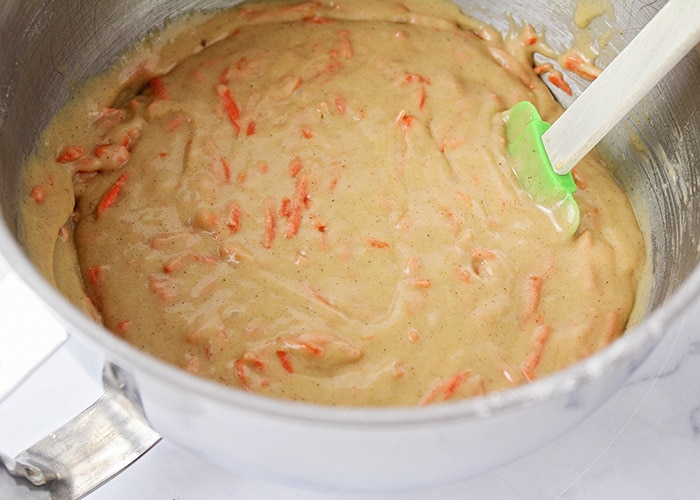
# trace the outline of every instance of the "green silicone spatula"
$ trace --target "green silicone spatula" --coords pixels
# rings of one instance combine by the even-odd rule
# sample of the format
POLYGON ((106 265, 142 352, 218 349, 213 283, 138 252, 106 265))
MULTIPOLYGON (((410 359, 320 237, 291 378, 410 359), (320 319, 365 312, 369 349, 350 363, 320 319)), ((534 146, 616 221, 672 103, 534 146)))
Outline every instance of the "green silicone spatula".
POLYGON ((508 111, 505 116, 507 147, 515 173, 524 189, 529 193, 537 205, 549 215, 558 231, 569 236, 575 233, 579 224, 579 208, 572 194, 577 190, 570 171, 632 108, 665 75, 700 41, 700 0, 670 0, 630 43, 551 126, 541 119, 535 107, 530 102, 520 102, 508 111))

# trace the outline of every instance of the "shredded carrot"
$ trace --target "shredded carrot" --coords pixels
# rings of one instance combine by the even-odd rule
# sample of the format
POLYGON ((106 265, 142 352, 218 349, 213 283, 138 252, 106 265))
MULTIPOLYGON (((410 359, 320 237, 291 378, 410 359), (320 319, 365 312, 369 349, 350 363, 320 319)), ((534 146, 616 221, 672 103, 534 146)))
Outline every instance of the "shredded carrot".
POLYGON ((533 344, 532 349, 526 358, 522 366, 522 372, 530 382, 536 378, 534 373, 540 362, 546 344, 551 334, 552 328, 548 325, 539 325, 535 331, 533 339, 533 344))
MULTIPOLYGON (((247 375, 248 367, 261 372, 265 369, 265 363, 259 356, 251 352, 246 352, 243 356, 234 362, 234 368, 237 379, 245 389, 250 390, 250 380, 247 375)), ((267 382, 263 380, 260 385, 266 386, 267 382)))
POLYGON ((230 82, 231 78, 232 68, 228 68, 224 69, 218 78, 218 82, 223 85, 227 85, 230 82))
POLYGON ((209 170, 211 171, 213 175, 219 182, 223 184, 227 184, 231 182, 231 169, 230 165, 225 157, 221 156, 219 157, 214 157, 210 158, 209 170))
POLYGON ((185 361, 183 365, 183 369, 184 369, 190 373, 197 375, 201 372, 201 362, 200 358, 189 353, 185 355, 185 361))
POLYGON ((336 96, 334 103, 337 110, 341 113, 345 113, 347 108, 344 99, 340 96, 336 96))
POLYGON ((563 67, 575 73, 579 76, 587 80, 592 81, 596 79, 600 74, 601 70, 592 64, 586 62, 581 54, 574 52, 569 52, 563 59, 563 67))
POLYGON ((440 398, 443 400, 447 400, 454 395, 466 379, 470 378, 471 372, 468 370, 456 374, 447 380, 439 380, 434 383, 432 388, 421 398, 419 405, 424 406, 434 403, 440 398))
POLYGON ((608 345, 614 341, 620 334, 624 326, 622 323, 622 318, 619 311, 616 310, 609 313, 606 319, 604 327, 604 333, 605 345, 608 345))
POLYGON ((256 122, 251 120, 250 122, 249 120, 246 130, 246 136, 251 136, 255 135, 256 131, 256 122))
POLYGON ((330 299, 329 299, 319 292, 319 291, 307 284, 308 289, 314 297, 316 299, 322 303, 328 306, 333 306, 333 304, 330 299))
POLYGON ((236 62, 235 67, 238 71, 242 71, 247 69, 250 65, 250 64, 247 57, 243 56, 236 62))
POLYGON ((460 280, 465 283, 470 283, 472 275, 471 274, 468 270, 461 266, 460 265, 457 269, 457 275, 460 280))
POLYGON ((202 263, 215 264, 219 262, 218 259, 210 255, 201 254, 197 254, 190 252, 186 252, 182 254, 177 255, 171 258, 163 264, 163 270, 166 274, 170 274, 182 268, 186 261, 191 261, 197 263, 202 263))
POLYGON ((581 190, 585 190, 588 186, 588 182, 581 176, 577 168, 573 168, 571 172, 573 178, 576 185, 577 189, 581 190))
POLYGON ((299 157, 295 157, 290 163, 289 166, 289 170, 292 177, 296 177, 303 167, 303 163, 299 157))
POLYGON ((243 387, 249 390, 248 383, 248 378, 246 372, 246 362, 242 357, 236 360, 234 365, 235 369, 235 373, 237 378, 243 387))
POLYGON ((275 236, 276 230, 276 219, 274 211, 270 205, 268 204, 265 211, 265 230, 263 238, 263 247, 267 249, 271 248, 275 236))
POLYGON ((240 207, 236 204, 232 204, 229 210, 229 216, 226 224, 231 234, 235 233, 239 230, 241 221, 241 211, 240 207))
POLYGON ((415 256, 411 256, 406 259, 406 266, 404 269, 404 273, 408 275, 416 274, 421 268, 421 262, 419 257, 415 256))
POLYGON ((473 205, 473 201, 471 197, 467 194, 463 192, 457 192, 456 194, 462 199, 467 206, 468 207, 472 207, 473 205))
POLYGON ((570 96, 572 95, 572 91, 569 85, 565 81, 561 72, 557 71, 553 71, 549 74, 548 79, 551 83, 570 96))
POLYGON ((411 115, 406 115, 404 114, 400 119, 400 121, 401 125, 404 130, 404 131, 408 131, 411 127, 413 123, 414 117, 411 115))
POLYGON ((226 85, 220 84, 216 86, 216 91, 222 106, 224 110, 235 130, 237 136, 240 132, 240 126, 239 122, 240 116, 240 112, 237 104, 231 93, 230 89, 226 85))
POLYGON ((521 32, 521 40, 525 46, 529 46, 533 45, 537 42, 539 38, 533 26, 527 23, 523 28, 521 32))
POLYGON ((382 248, 387 248, 391 245, 386 241, 373 238, 366 238, 367 243, 372 247, 375 248, 384 249, 382 248))
POLYGON ((126 113, 124 110, 111 107, 105 107, 100 111, 98 116, 96 122, 102 129, 108 130, 120 123, 123 122, 126 117, 126 113))
POLYGON ((313 133, 310 128, 306 126, 302 126, 300 130, 301 130, 301 133, 304 138, 309 139, 313 138, 313 133))
POLYGON ((472 259, 475 261, 482 261, 493 260, 497 257, 494 253, 482 247, 478 247, 473 250, 472 255, 472 259))
POLYGON ((86 153, 82 147, 72 145, 68 145, 63 147, 56 157, 56 161, 59 163, 67 163, 78 160, 83 157, 86 153))
POLYGON ((426 289, 431 287, 432 286, 432 282, 430 280, 426 279, 413 279, 409 281, 410 285, 416 288, 426 289))
POLYGON ((419 104, 419 109, 423 110, 425 106, 427 98, 426 90, 423 87, 420 91, 419 104))
POLYGON ((528 277, 526 288, 525 301, 525 320, 526 322, 538 320, 538 311, 541 300, 542 289, 544 282, 543 277, 532 275, 528 277))
POLYGON ((429 78, 419 74, 413 73, 407 73, 404 77, 403 81, 407 83, 411 83, 416 82, 424 84, 430 84, 431 82, 429 78))
POLYGON ((47 192, 46 188, 43 185, 39 184, 33 187, 30 191, 29 196, 33 199, 36 204, 40 204, 44 202, 47 192))
POLYGON ((158 98, 164 100, 169 100, 169 95, 167 89, 161 77, 154 77, 149 81, 149 86, 153 91, 154 95, 158 98))
POLYGON ((461 372, 457 374, 450 380, 445 388, 444 393, 444 398, 447 399, 453 395, 458 389, 462 382, 470 376, 470 371, 466 370, 468 371, 461 372))
POLYGON ((164 302, 172 302, 177 298, 178 294, 174 281, 165 274, 159 273, 161 274, 150 274, 148 280, 149 290, 162 300, 164 302))
POLYGON ((130 331, 131 327, 131 321, 126 320, 118 323, 116 329, 118 334, 122 335, 123 336, 130 331))
POLYGON ((219 223, 219 219, 217 215, 213 213, 205 211, 199 211, 192 220, 191 223, 194 227, 205 231, 213 233, 217 232, 220 226, 219 223))
POLYGON ((402 360, 394 360, 392 364, 392 370, 391 372, 393 377, 398 379, 402 378, 405 374, 404 364, 402 360))
POLYGON ((87 273, 88 279, 93 289, 99 288, 103 285, 106 271, 106 266, 102 265, 95 265, 88 268, 87 273))
POLYGON ((281 202, 280 210, 279 211, 279 215, 285 218, 289 218, 291 216, 292 210, 292 200, 288 198, 283 198, 281 202))
POLYGON ((222 166, 224 173, 224 178, 225 178, 227 182, 229 182, 231 178, 231 170, 230 166, 228 162, 225 157, 224 159, 222 156, 221 161, 222 166))
POLYGON ((96 216, 99 217, 109 208, 115 203, 128 179, 128 172, 123 172, 120 176, 104 195, 97 206, 96 216))
POLYGON ((135 140, 140 136, 140 130, 135 128, 129 130, 123 135, 121 143, 128 151, 131 151, 135 140))
POLYGON ((303 213, 303 209, 308 205, 308 177, 305 175, 299 175, 297 179, 294 198, 292 201, 292 206, 288 224, 285 234, 287 238, 295 236, 299 230, 303 213))
POLYGON ((283 350, 276 350, 276 354, 280 361, 284 370, 288 373, 293 375, 294 371, 291 361, 287 352, 283 350))
POLYGON ((287 348, 307 351, 309 353, 314 356, 322 356, 326 353, 322 348, 309 341, 304 341, 300 339, 284 339, 284 346, 287 348))
POLYGON ((553 65, 550 63, 542 63, 544 64, 537 65, 533 67, 533 72, 534 70, 535 74, 540 75, 549 72, 553 70, 553 65))

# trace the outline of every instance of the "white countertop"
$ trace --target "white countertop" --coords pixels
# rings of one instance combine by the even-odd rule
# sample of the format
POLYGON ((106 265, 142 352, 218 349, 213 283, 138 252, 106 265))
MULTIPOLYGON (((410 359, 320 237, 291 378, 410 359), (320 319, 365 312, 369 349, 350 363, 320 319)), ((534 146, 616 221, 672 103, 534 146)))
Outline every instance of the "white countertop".
MULTIPOLYGON (((473 498, 477 499, 582 498, 688 499, 700 497, 700 298, 684 317, 680 318, 657 348, 616 396, 584 422, 563 437, 521 460, 478 477, 429 491, 410 492, 397 495, 371 495, 359 497, 368 500, 473 498)), ((0 262, 0 452, 13 456, 91 404, 101 393, 101 389, 82 369, 61 344, 66 334, 27 287, 0 262)), ((290 499, 325 500, 334 498, 353 499, 357 497, 297 490, 274 484, 270 484, 220 471, 163 440, 128 469, 91 495, 90 499, 260 499, 290 499)))

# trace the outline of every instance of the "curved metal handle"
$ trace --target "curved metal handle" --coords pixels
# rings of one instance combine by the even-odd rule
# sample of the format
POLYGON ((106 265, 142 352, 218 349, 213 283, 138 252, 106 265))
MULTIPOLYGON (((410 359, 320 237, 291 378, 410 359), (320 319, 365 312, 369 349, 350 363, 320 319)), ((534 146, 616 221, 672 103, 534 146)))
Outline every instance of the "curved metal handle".
POLYGON ((0 493, 3 498, 45 498, 71 500, 83 497, 126 468, 159 441, 160 437, 148 424, 143 414, 141 403, 128 374, 111 363, 106 363, 103 370, 103 384, 106 391, 94 404, 56 431, 51 433, 12 459, 0 454, 0 463, 12 478, 14 484, 10 484, 11 493, 6 493, 0 481, 0 493))

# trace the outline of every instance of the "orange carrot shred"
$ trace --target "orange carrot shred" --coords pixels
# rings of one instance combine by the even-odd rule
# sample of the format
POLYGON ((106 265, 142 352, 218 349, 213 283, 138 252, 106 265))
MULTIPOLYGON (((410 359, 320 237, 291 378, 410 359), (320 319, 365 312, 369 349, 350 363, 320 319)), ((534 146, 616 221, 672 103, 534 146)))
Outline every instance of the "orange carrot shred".
POLYGON ((472 275, 471 274, 468 270, 461 266, 459 266, 457 270, 457 275, 460 280, 465 283, 470 283, 472 275))
POLYGON ((155 96, 160 99, 165 100, 169 100, 169 95, 165 85, 161 77, 154 77, 149 81, 149 86, 153 91, 155 96))
POLYGON ((412 115, 405 115, 401 117, 401 122, 402 128, 406 131, 407 131, 411 128, 414 118, 412 115))
POLYGON ((410 285, 416 288, 423 289, 431 288, 432 284, 431 280, 425 279, 413 279, 409 281, 410 285))
POLYGON ((550 63, 542 63, 544 64, 537 65, 533 67, 533 71, 538 75, 552 71, 553 67, 554 66, 550 63))
POLYGON ((267 249, 271 248, 275 236, 276 230, 276 221, 275 214, 271 206, 268 205, 265 212, 265 231, 263 239, 263 247, 267 249))
POLYGON ((564 79, 562 74, 558 71, 554 71, 549 74, 548 79, 549 81, 568 95, 572 95, 572 91, 570 87, 564 79))
POLYGON ((295 236, 298 232, 300 226, 303 213, 303 209, 307 206, 308 200, 308 176, 302 175, 297 177, 297 181, 294 198, 292 201, 292 206, 287 229, 284 236, 288 238, 295 236))
POLYGON ((451 379, 445 388, 444 393, 444 398, 446 399, 452 396, 457 391, 459 387, 465 379, 469 377, 470 373, 469 371, 465 371, 457 374, 451 379))
POLYGON ((248 123, 246 131, 246 136, 251 136, 255 135, 256 129, 256 122, 251 120, 248 123))
POLYGON ((87 275, 91 285, 93 288, 97 288, 102 285, 104 280, 105 266, 101 265, 95 265, 89 267, 87 271, 87 275))
POLYGON ((96 216, 99 217, 109 208, 115 203, 128 179, 128 173, 124 172, 107 191, 100 201, 97 208, 96 216))
POLYGON ((280 216, 285 217, 283 218, 288 218, 291 216, 292 210, 292 200, 288 198, 283 198, 281 202, 281 204, 279 212, 280 216))
POLYGON ((126 320, 118 323, 117 328, 117 332, 122 335, 128 333, 131 328, 131 321, 126 320))
POLYGON ((544 280, 540 276, 532 275, 528 277, 525 298, 526 303, 525 308, 525 321, 537 320, 538 316, 538 311, 541 300, 542 286, 543 288, 544 280))
POLYGON ((236 233, 240 227, 241 211, 240 207, 234 203, 230 209, 228 218, 227 225, 231 233, 232 234, 236 233))
POLYGON ((277 350, 276 353, 281 363, 283 368, 287 373, 292 374, 294 373, 294 370, 291 361, 287 352, 283 350, 277 350))
POLYGON ((345 113, 347 108, 346 109, 346 104, 343 98, 339 96, 337 96, 334 101, 337 110, 341 113, 345 113))
POLYGON ((535 375, 534 372, 539 364, 546 344, 550 336, 552 329, 550 325, 541 325, 536 329, 533 340, 533 345, 532 349, 525 360, 522 367, 522 371, 526 378, 531 381, 535 379, 535 375))
POLYGON ((83 157, 86 153, 84 149, 79 146, 68 145, 63 147, 56 157, 56 161, 59 163, 67 163, 78 160, 83 157))
POLYGON ((240 123, 239 125, 240 113, 239 108, 228 87, 221 84, 216 87, 217 94, 224 110, 235 130, 237 136, 240 132, 240 123))
POLYGON ((46 188, 40 184, 34 186, 30 191, 30 196, 34 201, 35 203, 40 204, 44 202, 47 192, 46 188))
POLYGON ((295 157, 290 163, 289 166, 289 170, 292 176, 292 177, 296 177, 303 167, 303 163, 299 157, 295 157))
POLYGON ((378 248, 380 249, 387 248, 391 245, 386 241, 373 238, 367 238, 366 240, 369 245, 374 248, 378 248))
POLYGON ((235 361, 234 367, 237 378, 244 388, 249 389, 248 384, 248 378, 246 372, 246 366, 244 358, 240 358, 235 361))
POLYGON ((221 164, 223 171, 223 176, 226 183, 230 182, 231 178, 231 169, 229 164, 225 157, 221 157, 221 164))
POLYGON ((534 45, 538 40, 538 36, 534 29, 532 25, 527 24, 523 28, 521 34, 521 39, 524 45, 534 45))

